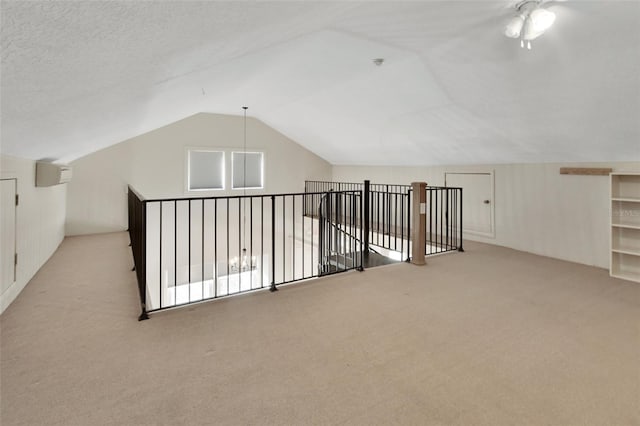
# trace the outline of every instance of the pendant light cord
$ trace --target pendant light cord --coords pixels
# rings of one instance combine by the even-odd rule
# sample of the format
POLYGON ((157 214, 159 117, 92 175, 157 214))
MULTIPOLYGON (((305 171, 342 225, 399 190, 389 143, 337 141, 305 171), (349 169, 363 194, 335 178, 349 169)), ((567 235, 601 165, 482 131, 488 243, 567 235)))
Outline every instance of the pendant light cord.
POLYGON ((243 250, 243 255, 246 256, 246 167, 247 161, 246 157, 247 153, 246 143, 247 139, 247 127, 246 129, 247 111, 248 107, 243 105, 244 115, 244 133, 243 156, 243 196, 244 202, 243 207, 243 234, 244 236, 243 241, 244 245, 243 250))

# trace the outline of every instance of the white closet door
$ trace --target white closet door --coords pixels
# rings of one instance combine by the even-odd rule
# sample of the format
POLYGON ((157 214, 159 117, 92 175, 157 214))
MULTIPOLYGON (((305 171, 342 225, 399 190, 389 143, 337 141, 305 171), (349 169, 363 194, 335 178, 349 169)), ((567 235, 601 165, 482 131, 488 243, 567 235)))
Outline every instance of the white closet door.
POLYGON ((494 228, 493 224, 494 210, 493 190, 494 186, 493 178, 493 174, 489 173, 452 173, 446 172, 445 177, 446 187, 459 187, 463 188, 463 232, 472 234, 490 237, 494 237, 494 228))
POLYGON ((17 183, 16 179, 4 179, 0 181, 1 186, 0 205, 0 238, 1 244, 0 248, 1 264, 2 269, 1 274, 2 280, 0 290, 0 294, 4 293, 15 281, 16 275, 15 255, 16 251, 16 232, 15 228, 16 222, 16 189, 17 183))

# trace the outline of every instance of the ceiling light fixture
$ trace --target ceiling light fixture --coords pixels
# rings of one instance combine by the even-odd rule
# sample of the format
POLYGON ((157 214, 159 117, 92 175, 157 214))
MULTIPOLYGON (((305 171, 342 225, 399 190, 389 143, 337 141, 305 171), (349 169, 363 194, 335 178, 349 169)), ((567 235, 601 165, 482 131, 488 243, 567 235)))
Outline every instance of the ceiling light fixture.
POLYGON ((556 18, 555 13, 541 7, 544 0, 526 0, 516 5, 517 15, 510 19, 505 28, 504 35, 510 38, 520 38, 520 44, 523 49, 526 45, 529 50, 531 49, 531 40, 535 39, 541 35, 552 26, 556 18))

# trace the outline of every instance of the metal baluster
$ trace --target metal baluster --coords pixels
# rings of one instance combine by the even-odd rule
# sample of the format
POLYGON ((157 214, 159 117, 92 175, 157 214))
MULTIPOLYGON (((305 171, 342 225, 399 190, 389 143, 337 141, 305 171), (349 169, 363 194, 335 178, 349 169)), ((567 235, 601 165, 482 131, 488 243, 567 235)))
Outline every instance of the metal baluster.
POLYGON ((237 267, 238 271, 238 293, 240 293, 242 288, 242 266, 243 254, 242 250, 245 248, 242 239, 243 228, 242 219, 243 202, 247 202, 243 199, 245 198, 237 198, 238 202, 238 255, 238 263, 237 267))
POLYGON ((271 271, 272 279, 270 291, 273 292, 277 291, 275 280, 275 196, 271 195, 272 213, 271 215, 272 219, 272 241, 271 254, 272 260, 271 271))
POLYGON ((403 194, 401 194, 401 211, 400 215, 401 225, 401 234, 400 247, 401 259, 404 252, 404 238, 405 234, 404 223, 404 210, 405 198, 403 194))
POLYGON ((286 282, 286 225, 285 221, 286 211, 286 196, 282 196, 282 251, 283 255, 282 262, 282 282, 286 282))
POLYGON ((347 220, 346 215, 346 193, 343 192, 339 195, 342 201, 342 206, 343 217, 341 218, 341 222, 342 228, 337 228, 342 230, 342 241, 343 245, 342 249, 343 257, 343 265, 345 270, 350 268, 347 268, 347 243, 346 224, 347 220))
POLYGON ((260 273, 260 278, 261 288, 265 287, 264 286, 264 196, 260 197, 261 203, 261 228, 260 226, 261 232, 261 252, 260 273))
POLYGON ((369 250, 369 241, 370 219, 370 181, 365 179, 364 184, 364 199, 363 203, 364 207, 363 217, 364 221, 364 232, 363 230, 364 239, 362 240, 364 244, 364 249, 367 253, 369 250))
POLYGON ((435 210, 436 214, 434 214, 434 202, 431 203, 429 221, 429 231, 430 239, 429 254, 432 254, 434 249, 434 229, 437 229, 437 223, 435 222, 437 219, 437 193, 434 194, 434 190, 428 189, 429 195, 432 202, 435 198, 435 210))
POLYGON ((227 295, 231 294, 230 293, 230 277, 229 279, 230 273, 229 244, 230 240, 229 231, 229 203, 230 201, 228 197, 225 201, 226 201, 226 250, 225 255, 226 253, 226 265, 227 263, 226 271, 227 291, 227 295))
POLYGON ((443 230, 442 226, 444 222, 443 218, 444 206, 444 192, 441 188, 437 189, 439 206, 437 222, 438 226, 437 233, 438 237, 437 241, 438 249, 438 253, 442 252, 444 247, 443 238, 443 230))
MULTIPOLYGON (((191 223, 192 219, 191 214, 191 200, 188 200, 188 301, 187 303, 191 301, 191 296, 190 292, 191 290, 191 259, 191 223)), ((177 303, 177 296, 176 301, 177 303)), ((177 293, 177 287, 176 290, 177 293)))
POLYGON ((406 262, 409 262, 411 259, 411 205, 412 191, 410 188, 407 193, 407 235, 408 239, 407 248, 407 255, 406 262))
POLYGON ((461 252, 464 252, 463 245, 463 189, 461 188, 459 189, 460 195, 460 200, 459 207, 460 211, 459 215, 460 219, 460 236, 459 249, 457 249, 461 252))
POLYGON ((178 219, 177 212, 177 206, 178 200, 173 200, 174 206, 174 305, 176 304, 177 298, 177 273, 178 269, 177 254, 177 230, 178 226, 177 219, 178 219))
POLYGON ((218 263, 217 258, 218 260, 217 243, 217 213, 218 209, 217 204, 217 199, 214 199, 214 264, 213 275, 214 297, 218 297, 217 289, 218 285, 218 263))
POLYGON ((292 280, 296 280, 295 269, 295 255, 296 251, 295 230, 295 195, 292 195, 292 250, 292 280))
POLYGON ((204 204, 206 200, 202 199, 201 224, 201 299, 204 300, 205 298, 204 285, 205 281, 204 266, 204 252, 205 230, 204 223, 205 211, 204 204))
POLYGON ((394 250, 397 251, 397 243, 398 227, 397 229, 398 221, 397 215, 398 211, 398 202, 397 193, 393 193, 394 201, 394 250))
MULTIPOLYGON (((160 214, 159 221, 160 226, 159 259, 159 283, 158 287, 159 293, 159 308, 162 308, 162 293, 163 295, 162 286, 162 263, 163 257, 162 253, 163 227, 162 222, 163 224, 163 203, 164 202, 160 201, 159 206, 159 216, 160 214)), ((174 250, 175 252, 175 245, 174 250)), ((167 284, 168 287, 168 281, 167 284)), ((175 216, 174 219, 175 221, 175 216)))
MULTIPOLYGON (((301 228, 302 240, 302 250, 301 267, 302 265, 301 278, 304 279, 305 277, 305 258, 304 260, 305 254, 305 231, 306 215, 304 214, 306 210, 304 210, 301 218, 302 224, 301 228)), ((303 202, 306 203, 306 195, 304 195, 303 198, 303 202)))
POLYGON ((249 260, 249 269, 250 273, 249 277, 250 285, 250 289, 253 289, 253 283, 254 267, 256 267, 253 261, 253 197, 250 196, 248 199, 250 202, 250 248, 248 262, 249 260))

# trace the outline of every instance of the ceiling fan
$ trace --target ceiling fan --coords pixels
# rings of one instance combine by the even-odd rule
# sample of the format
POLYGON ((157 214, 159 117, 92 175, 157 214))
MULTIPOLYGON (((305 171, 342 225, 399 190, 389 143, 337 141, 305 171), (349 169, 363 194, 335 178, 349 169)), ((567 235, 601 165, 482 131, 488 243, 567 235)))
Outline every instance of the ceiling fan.
POLYGON ((504 30, 505 36, 516 39, 520 39, 520 44, 523 49, 526 45, 529 50, 531 49, 531 41, 535 39, 541 35, 553 25, 556 17, 555 13, 545 8, 544 5, 554 0, 522 0, 512 6, 516 9, 516 14, 508 22, 504 30))

